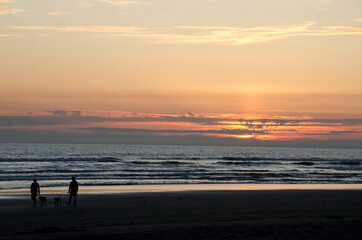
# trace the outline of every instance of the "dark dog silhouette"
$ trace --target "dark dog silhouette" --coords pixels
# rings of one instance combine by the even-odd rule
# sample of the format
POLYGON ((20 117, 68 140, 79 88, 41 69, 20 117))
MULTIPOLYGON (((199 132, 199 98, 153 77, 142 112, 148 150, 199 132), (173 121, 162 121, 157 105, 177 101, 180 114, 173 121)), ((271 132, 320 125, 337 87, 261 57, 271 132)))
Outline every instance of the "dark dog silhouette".
POLYGON ((55 197, 54 200, 55 205, 57 208, 60 204, 61 206, 61 197, 55 197))
POLYGON ((38 199, 40 200, 41 204, 41 206, 46 206, 47 204, 47 198, 42 196, 39 196, 38 199))

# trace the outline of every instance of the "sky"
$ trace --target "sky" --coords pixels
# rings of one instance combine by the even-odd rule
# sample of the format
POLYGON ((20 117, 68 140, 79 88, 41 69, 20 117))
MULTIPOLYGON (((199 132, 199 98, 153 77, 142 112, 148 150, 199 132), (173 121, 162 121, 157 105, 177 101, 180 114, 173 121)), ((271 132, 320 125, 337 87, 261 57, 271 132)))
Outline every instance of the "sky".
POLYGON ((128 0, 0 0, 0 142, 108 143, 257 146, 328 147, 362 148, 362 2, 357 0, 128 0))

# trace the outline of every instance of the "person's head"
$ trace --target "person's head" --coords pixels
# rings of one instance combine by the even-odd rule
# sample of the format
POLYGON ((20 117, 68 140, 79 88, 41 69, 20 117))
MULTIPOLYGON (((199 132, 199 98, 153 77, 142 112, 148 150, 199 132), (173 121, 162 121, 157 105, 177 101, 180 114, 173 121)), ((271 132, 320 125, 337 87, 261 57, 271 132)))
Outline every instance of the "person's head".
POLYGON ((36 183, 37 181, 37 179, 33 179, 33 182, 36 183))
POLYGON ((72 179, 74 181, 77 179, 73 176, 72 179))

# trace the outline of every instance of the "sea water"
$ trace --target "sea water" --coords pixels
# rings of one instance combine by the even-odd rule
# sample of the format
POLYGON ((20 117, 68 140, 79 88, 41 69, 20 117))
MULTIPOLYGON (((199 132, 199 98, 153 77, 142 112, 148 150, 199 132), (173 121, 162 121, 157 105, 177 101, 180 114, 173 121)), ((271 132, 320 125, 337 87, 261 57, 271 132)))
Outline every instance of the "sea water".
POLYGON ((118 185, 185 184, 344 184, 362 184, 362 149, 285 148, 241 147, 206 146, 161 146, 155 145, 63 144, 0 144, 0 189, 13 189, 28 188, 34 178, 38 179, 42 187, 54 187, 67 186, 73 175, 83 186, 118 185))

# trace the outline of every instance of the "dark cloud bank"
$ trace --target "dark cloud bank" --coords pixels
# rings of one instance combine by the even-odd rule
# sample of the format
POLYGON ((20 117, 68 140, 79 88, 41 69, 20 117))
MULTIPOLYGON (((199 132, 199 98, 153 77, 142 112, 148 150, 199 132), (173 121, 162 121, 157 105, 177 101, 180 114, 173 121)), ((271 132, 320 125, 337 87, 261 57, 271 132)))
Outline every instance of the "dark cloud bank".
POLYGON ((362 119, 273 119, 236 119, 222 118, 208 117, 189 115, 191 114, 185 115, 173 116, 169 115, 159 116, 158 115, 152 116, 115 117, 83 116, 81 111, 66 111, 57 110, 53 111, 45 111, 50 115, 44 116, 37 116, 33 115, 29 116, 0 116, 0 126, 28 126, 57 125, 93 123, 112 122, 160 122, 193 123, 201 125, 234 125, 234 123, 226 123, 229 121, 235 122, 236 120, 242 126, 258 128, 262 127, 289 126, 300 126, 306 124, 309 126, 330 126, 334 124, 339 124, 345 126, 355 126, 362 125, 362 119), (259 123, 261 125, 255 125, 255 123, 259 123))
MULTIPOLYGON (((309 138, 287 141, 277 141, 259 140, 251 138, 244 139, 232 137, 234 135, 269 135, 268 127, 273 126, 299 126, 306 122, 310 125, 317 126, 340 124, 344 126, 358 126, 362 125, 362 119, 313 119, 309 120, 263 119, 247 120, 239 119, 240 125, 251 127, 248 129, 226 129, 227 124, 220 124, 220 122, 230 121, 230 119, 218 118, 199 117, 192 115, 181 116, 111 117, 83 116, 80 111, 48 111, 48 116, 0 116, 0 142, 13 143, 79 143, 132 144, 155 144, 188 145, 210 145, 233 146, 301 147, 322 147, 345 148, 362 148, 362 140, 316 140, 309 138), (105 122, 179 122, 192 123, 200 125, 224 125, 226 128, 215 130, 159 130, 99 127, 95 128, 84 127, 89 123, 102 123, 105 122), (45 130, 36 130, 31 128, 36 126, 71 125, 79 126, 78 128, 65 132, 45 130), (231 137, 223 137, 212 135, 213 134, 229 135, 231 137), (262 124, 258 126, 253 125, 254 121, 262 124), (18 129, 19 126, 25 127, 29 130, 18 129)), ((354 131, 331 131, 323 135, 331 135, 331 139, 333 139, 333 135, 339 135, 345 133, 352 134, 362 132, 358 130, 354 131)), ((296 130, 291 129, 287 131, 292 132, 296 130)))
POLYGON ((0 129, 0 142, 7 143, 67 143, 71 144, 75 143, 88 144, 139 144, 162 145, 189 145, 212 146, 233 146, 278 147, 317 147, 340 148, 361 148, 362 144, 362 141, 348 141, 326 140, 320 141, 308 139, 301 139, 293 141, 273 141, 250 139, 242 139, 231 137, 203 136, 204 135, 163 136, 143 133, 141 134, 128 133, 118 134, 112 134, 101 132, 97 132, 90 134, 63 133, 51 131, 42 131, 30 130, 26 131, 20 130, 8 130, 0 129))

